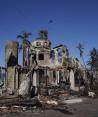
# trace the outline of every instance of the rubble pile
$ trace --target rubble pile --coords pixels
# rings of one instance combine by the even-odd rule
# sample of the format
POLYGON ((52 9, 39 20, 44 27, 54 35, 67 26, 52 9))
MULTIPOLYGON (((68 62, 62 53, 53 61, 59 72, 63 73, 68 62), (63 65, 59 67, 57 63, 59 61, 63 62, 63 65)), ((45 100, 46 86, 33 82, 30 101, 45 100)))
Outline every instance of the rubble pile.
POLYGON ((22 112, 26 112, 30 111, 34 113, 38 113, 42 112, 42 106, 40 102, 36 99, 34 99, 30 100, 26 101, 26 100, 18 102, 15 104, 13 102, 9 104, 5 104, 1 106, 0 107, 0 114, 2 115, 7 114, 18 113, 22 112))
POLYGON ((5 114, 10 113, 14 113, 26 111, 27 107, 17 106, 18 105, 14 105, 12 106, 1 106, 0 109, 0 114, 4 114, 7 113, 5 114))
POLYGON ((42 107, 47 108, 48 108, 48 109, 53 107, 58 106, 58 101, 57 100, 52 98, 49 96, 39 96, 38 98, 40 102, 42 105, 42 107))
POLYGON ((66 91, 62 91, 64 90, 60 91, 60 90, 58 91, 57 91, 51 94, 52 95, 45 96, 41 95, 35 96, 32 98, 26 99, 26 98, 23 100, 18 100, 15 102, 5 103, 7 104, 3 103, 0 107, 0 114, 9 114, 14 113, 27 112, 29 111, 35 114, 41 114, 39 113, 43 112, 48 109, 58 111, 65 113, 71 113, 72 115, 72 109, 71 112, 69 108, 67 108, 68 106, 67 104, 75 103, 79 103, 83 101, 82 100, 78 98, 74 97, 76 96, 72 96, 66 91))

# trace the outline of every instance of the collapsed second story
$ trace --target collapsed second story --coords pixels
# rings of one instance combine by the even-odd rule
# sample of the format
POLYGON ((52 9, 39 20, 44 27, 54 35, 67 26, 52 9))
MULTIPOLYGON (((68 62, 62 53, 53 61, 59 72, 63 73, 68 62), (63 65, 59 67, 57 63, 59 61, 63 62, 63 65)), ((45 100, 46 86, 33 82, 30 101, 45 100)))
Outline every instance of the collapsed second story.
POLYGON ((53 65, 60 66, 58 65, 63 65, 65 58, 66 60, 69 56, 69 52, 66 46, 64 45, 59 45, 55 47, 51 50, 50 57, 50 61, 52 62, 49 62, 53 65))

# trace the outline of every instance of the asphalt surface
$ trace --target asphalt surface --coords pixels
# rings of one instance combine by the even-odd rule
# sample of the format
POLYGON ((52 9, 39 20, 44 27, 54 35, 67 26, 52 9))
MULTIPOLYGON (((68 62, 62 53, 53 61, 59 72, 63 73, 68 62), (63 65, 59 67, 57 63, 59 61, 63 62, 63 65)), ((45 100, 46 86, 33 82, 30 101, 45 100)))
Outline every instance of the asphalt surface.
POLYGON ((53 109, 45 110, 36 109, 32 110, 33 109, 29 110, 28 110, 24 112, 16 113, 4 114, 2 115, 1 113, 0 117, 98 117, 98 99, 84 99, 84 102, 76 104, 74 104, 66 105, 62 107, 58 107, 53 109))

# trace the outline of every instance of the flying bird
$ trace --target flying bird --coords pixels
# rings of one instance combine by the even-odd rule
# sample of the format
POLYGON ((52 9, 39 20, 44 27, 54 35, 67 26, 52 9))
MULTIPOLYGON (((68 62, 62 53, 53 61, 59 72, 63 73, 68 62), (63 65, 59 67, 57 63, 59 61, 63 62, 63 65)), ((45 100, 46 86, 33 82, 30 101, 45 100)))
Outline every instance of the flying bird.
POLYGON ((49 20, 49 23, 53 23, 53 20, 49 20))

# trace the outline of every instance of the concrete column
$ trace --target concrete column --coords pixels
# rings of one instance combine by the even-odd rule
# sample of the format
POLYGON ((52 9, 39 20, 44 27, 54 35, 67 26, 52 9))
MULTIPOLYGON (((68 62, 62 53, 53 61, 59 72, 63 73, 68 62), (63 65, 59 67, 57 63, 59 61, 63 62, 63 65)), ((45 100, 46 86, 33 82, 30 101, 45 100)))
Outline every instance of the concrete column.
POLYGON ((59 64, 58 59, 58 54, 57 50, 53 51, 55 52, 55 64, 58 65, 59 64))
POLYGON ((57 82, 59 85, 59 71, 57 71, 57 82))
POLYGON ((37 79, 38 81, 37 76, 37 71, 34 71, 33 78, 33 85, 35 88, 35 93, 36 95, 38 91, 37 84, 37 79))
POLYGON ((36 71, 34 71, 33 78, 33 86, 37 86, 37 75, 36 71))
POLYGON ((62 74, 63 78, 63 81, 65 81, 65 77, 64 70, 62 72, 63 76, 62 74))
POLYGON ((16 89, 20 88, 19 87, 19 80, 18 75, 19 77, 18 73, 19 75, 17 68, 16 70, 16 89))
POLYGON ((70 84, 71 82, 70 88, 73 90, 75 90, 75 82, 74 75, 74 71, 72 69, 70 72, 70 84))
POLYGON ((48 81, 47 72, 47 68, 43 71, 45 72, 45 76, 46 86, 48 85, 48 81))
POLYGON ((49 78, 48 80, 50 84, 51 82, 51 81, 50 77, 51 79, 50 72, 51 71, 47 70, 47 74, 49 78))
POLYGON ((36 83, 38 87, 40 84, 40 80, 39 69, 36 71, 36 83))
POLYGON ((14 91, 16 88, 16 68, 14 68, 14 91))
POLYGON ((36 55, 36 61, 39 61, 38 55, 39 57, 39 52, 37 50, 36 55))
POLYGON ((56 77, 55 85, 56 84, 57 86, 58 82, 58 71, 55 71, 56 77))
POLYGON ((53 71, 50 71, 50 80, 49 78, 51 84, 53 81, 53 71))
POLYGON ((63 81, 67 82, 65 81, 68 79, 67 76, 67 71, 66 68, 63 72, 63 81))

